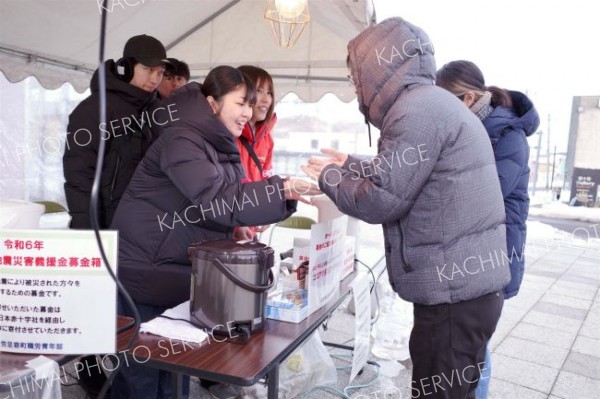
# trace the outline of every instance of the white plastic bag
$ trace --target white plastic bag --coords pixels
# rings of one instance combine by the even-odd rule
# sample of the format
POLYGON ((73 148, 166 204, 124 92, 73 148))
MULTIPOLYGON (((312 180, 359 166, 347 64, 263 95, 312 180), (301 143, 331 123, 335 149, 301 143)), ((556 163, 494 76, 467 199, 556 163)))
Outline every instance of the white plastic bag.
POLYGON ((280 365, 279 376, 279 398, 286 399, 290 399, 308 391, 314 387, 320 385, 335 385, 337 382, 337 373, 335 365, 324 345, 321 340, 317 331, 305 341, 303 345, 298 348, 280 365))

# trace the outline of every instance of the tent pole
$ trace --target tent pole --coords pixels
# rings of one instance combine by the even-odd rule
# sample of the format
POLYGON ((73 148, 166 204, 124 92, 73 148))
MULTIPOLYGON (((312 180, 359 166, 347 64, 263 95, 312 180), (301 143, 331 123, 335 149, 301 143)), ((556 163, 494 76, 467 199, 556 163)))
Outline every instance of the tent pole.
POLYGON ((169 44, 165 46, 167 52, 182 41, 197 31, 217 17, 226 11, 233 6, 242 0, 232 0, 217 11, 184 33, 169 44))

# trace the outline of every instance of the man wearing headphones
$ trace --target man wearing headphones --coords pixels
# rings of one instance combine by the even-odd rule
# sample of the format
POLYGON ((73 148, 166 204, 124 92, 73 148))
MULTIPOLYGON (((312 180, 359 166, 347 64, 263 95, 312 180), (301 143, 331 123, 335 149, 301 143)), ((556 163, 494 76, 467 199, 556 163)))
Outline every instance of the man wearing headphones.
MULTIPOLYGON (((90 214, 90 200, 100 141, 107 140, 99 194, 99 227, 108 229, 119 201, 140 161, 152 142, 150 127, 152 123, 146 110, 150 102, 156 98, 156 91, 162 79, 167 60, 165 48, 159 40, 147 35, 138 35, 129 39, 125 45, 122 58, 116 61, 108 59, 105 63, 106 93, 106 124, 101 124, 99 120, 99 85, 98 69, 93 75, 90 85, 91 94, 76 107, 69 117, 63 162, 65 181, 64 188, 73 229, 91 229, 90 214)), ((83 372, 78 373, 82 387, 93 397, 99 393, 105 378, 94 356, 86 356, 79 360, 84 366, 83 372)))
POLYGON ((65 191, 69 212, 72 219, 70 227, 76 229, 92 229, 89 211, 91 193, 100 141, 106 139, 106 148, 99 195, 99 219, 101 228, 108 228, 120 199, 142 157, 152 142, 150 114, 146 111, 150 102, 156 98, 156 91, 163 77, 165 66, 168 62, 163 44, 155 38, 147 35, 138 35, 129 39, 125 45, 122 58, 116 61, 108 59, 105 63, 106 93, 106 123, 101 124, 99 120, 99 98, 98 69, 93 75, 90 85, 91 94, 76 107, 69 117, 63 164, 65 180, 65 191))

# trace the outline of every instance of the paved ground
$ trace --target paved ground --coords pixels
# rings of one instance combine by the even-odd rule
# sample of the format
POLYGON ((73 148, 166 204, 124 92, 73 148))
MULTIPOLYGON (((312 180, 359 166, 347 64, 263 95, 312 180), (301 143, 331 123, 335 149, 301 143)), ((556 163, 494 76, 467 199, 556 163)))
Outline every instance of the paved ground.
MULTIPOLYGON (((597 240, 588 242, 568 240, 559 234, 553 238, 540 240, 533 237, 529 240, 526 272, 521 290, 518 296, 506 302, 499 325, 491 343, 493 364, 490 399, 600 399, 600 246, 597 240)), ((349 392, 352 397, 383 398, 386 391, 388 398, 409 398, 410 369, 392 370, 401 364, 370 357, 385 366, 384 374, 380 373, 373 385, 349 392)), ((321 331, 322 339, 339 343, 351 342, 353 333, 353 317, 343 305, 328 322, 328 331, 321 331)), ((381 255, 381 233, 378 227, 364 225, 361 236, 361 259, 372 265, 381 255)), ((375 378, 377 373, 374 367, 368 366, 354 383, 367 384, 375 378)), ((63 398, 86 398, 77 385, 63 388, 63 398)), ((346 368, 338 370, 338 387, 343 389, 347 384, 350 370, 346 368)), ((208 394, 193 382, 191 398, 208 398, 208 394)), ((310 393, 311 398, 334 398, 333 394, 322 391, 310 393)), ((289 243, 290 236, 277 234, 279 240, 289 243)), ((340 367, 349 363, 343 357, 335 361, 340 367)), ((345 355, 349 353, 338 349, 330 349, 331 353, 345 355)))

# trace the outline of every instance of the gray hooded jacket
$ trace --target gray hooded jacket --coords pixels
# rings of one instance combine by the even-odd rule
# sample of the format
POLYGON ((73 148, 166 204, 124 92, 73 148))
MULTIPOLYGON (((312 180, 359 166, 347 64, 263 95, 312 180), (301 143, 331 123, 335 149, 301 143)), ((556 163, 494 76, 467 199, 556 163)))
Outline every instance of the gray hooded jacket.
POLYGON ((360 110, 370 122, 381 130, 377 156, 370 160, 360 160, 350 156, 342 168, 332 164, 322 171, 319 182, 321 188, 336 204, 341 211, 370 223, 381 223, 384 232, 387 267, 392 286, 404 300, 427 305, 465 301, 502 289, 511 279, 506 258, 505 216, 503 201, 489 138, 481 122, 454 96, 433 84, 436 71, 432 45, 424 31, 400 18, 391 18, 363 32, 349 43, 349 64, 356 86, 360 110))

